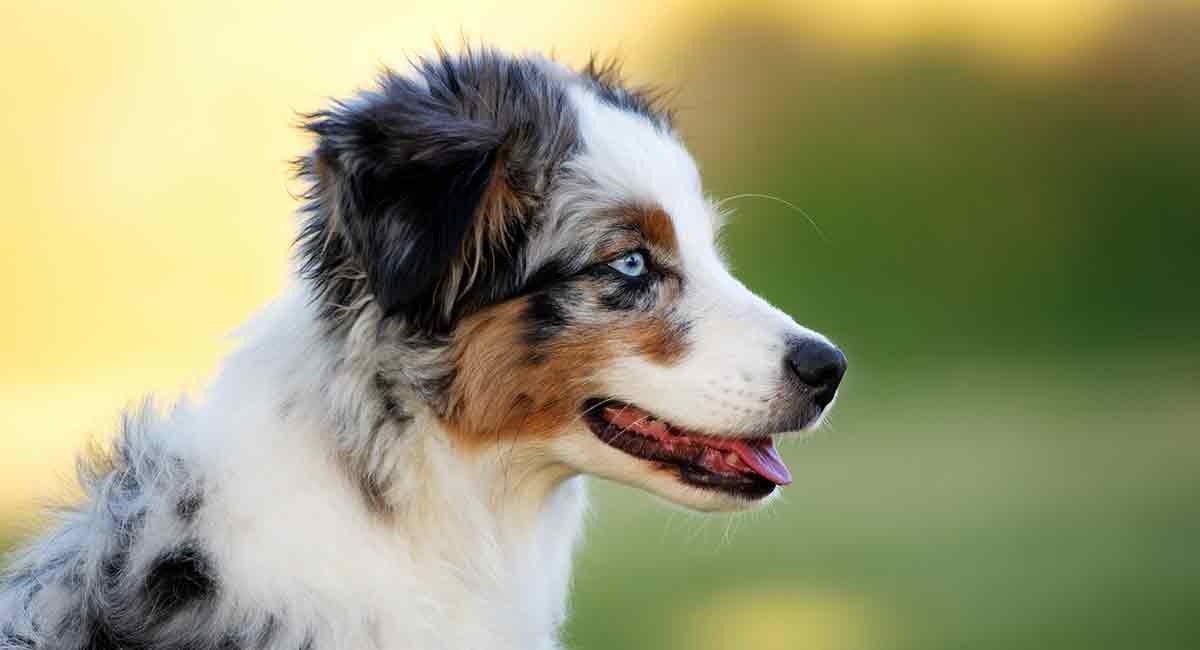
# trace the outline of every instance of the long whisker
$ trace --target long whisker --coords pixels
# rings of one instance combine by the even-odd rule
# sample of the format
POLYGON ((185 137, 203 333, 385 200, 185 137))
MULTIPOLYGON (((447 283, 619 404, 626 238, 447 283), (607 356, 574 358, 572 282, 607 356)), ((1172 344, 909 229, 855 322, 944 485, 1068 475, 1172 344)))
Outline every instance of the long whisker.
POLYGON ((627 432, 633 427, 641 424, 647 420, 650 416, 648 415, 644 417, 634 421, 620 431, 610 440, 610 444, 614 442, 627 432))
MULTIPOLYGON (((605 398, 576 415, 572 422, 577 423, 582 422, 585 417, 596 410, 616 401, 614 398, 605 398)), ((649 413, 624 427, 614 436, 609 441, 610 444, 617 441, 632 428, 645 422, 652 417, 649 413)), ((631 406, 627 403, 622 403, 621 409, 620 413, 625 413, 631 406)))
POLYGON ((746 198, 757 198, 771 200, 779 203, 802 215, 807 220, 817 233, 823 242, 828 243, 828 239, 813 217, 808 214, 804 209, 787 200, 771 195, 759 193, 742 193, 723 198, 715 203, 718 208, 728 201, 736 200, 746 198))
POLYGON ((595 410, 604 406, 611 402, 617 401, 612 398, 607 398, 600 401, 596 404, 586 409, 576 416, 576 420, 580 420, 587 415, 588 415, 595 410))
MULTIPOLYGON (((648 414, 631 423, 625 427, 609 440, 610 444, 616 441, 633 427, 646 421, 651 416, 648 414)), ((585 416, 593 411, 617 400, 611 398, 607 398, 580 413, 576 418, 576 421, 580 421, 585 416)), ((630 404, 622 404, 620 413, 623 414, 628 410, 630 404)))

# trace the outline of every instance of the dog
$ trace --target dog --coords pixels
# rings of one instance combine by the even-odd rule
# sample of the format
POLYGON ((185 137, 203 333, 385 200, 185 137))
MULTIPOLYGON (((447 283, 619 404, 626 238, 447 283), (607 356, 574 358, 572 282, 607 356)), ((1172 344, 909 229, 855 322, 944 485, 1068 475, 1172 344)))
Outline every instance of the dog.
POLYGON ((585 511, 585 475, 618 481, 698 511, 733 511, 757 507, 792 480, 772 438, 815 426, 832 403, 847 365, 842 351, 749 291, 730 274, 715 243, 722 217, 656 93, 625 85, 614 66, 592 63, 578 71, 541 56, 514 56, 480 47, 420 57, 406 74, 385 70, 373 87, 301 119, 316 145, 295 164, 305 185, 293 285, 241 330, 242 340, 198 403, 181 402, 163 415, 151 404, 127 414, 110 450, 80 463, 84 505, 57 513, 56 527, 13 559, 0 591, 1 649, 554 649, 565 616, 571 560, 585 511))

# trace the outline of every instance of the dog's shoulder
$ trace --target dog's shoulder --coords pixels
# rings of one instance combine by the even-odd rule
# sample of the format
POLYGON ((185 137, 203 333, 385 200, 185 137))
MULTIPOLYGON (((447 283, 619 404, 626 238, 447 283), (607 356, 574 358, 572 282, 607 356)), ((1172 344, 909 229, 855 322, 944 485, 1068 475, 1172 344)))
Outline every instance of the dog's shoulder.
POLYGON ((196 622, 214 623, 219 605, 220 579, 205 540, 200 536, 196 522, 205 504, 205 485, 192 466, 167 445, 174 422, 160 417, 149 403, 126 413, 110 448, 87 453, 79 460, 78 473, 85 497, 77 507, 57 511, 58 526, 16 554, 0 586, 0 650, 23 648, 217 647, 222 639, 200 637, 232 634, 196 622))

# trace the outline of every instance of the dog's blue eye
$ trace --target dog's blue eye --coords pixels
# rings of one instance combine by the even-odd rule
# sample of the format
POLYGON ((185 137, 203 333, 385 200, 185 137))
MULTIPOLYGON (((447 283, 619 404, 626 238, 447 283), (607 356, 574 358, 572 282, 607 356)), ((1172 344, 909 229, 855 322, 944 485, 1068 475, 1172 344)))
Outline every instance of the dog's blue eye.
POLYGON ((609 266, 627 276, 636 277, 645 273, 646 269, 646 265, 643 253, 635 251, 627 254, 610 263, 609 266))

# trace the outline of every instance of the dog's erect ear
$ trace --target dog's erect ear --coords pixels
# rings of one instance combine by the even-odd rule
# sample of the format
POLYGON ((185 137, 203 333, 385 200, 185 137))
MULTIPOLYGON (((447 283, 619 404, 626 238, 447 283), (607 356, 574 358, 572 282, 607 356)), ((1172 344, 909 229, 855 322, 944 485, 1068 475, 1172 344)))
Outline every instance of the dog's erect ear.
POLYGON ((385 70, 376 88, 307 117, 304 127, 319 137, 315 152, 300 161, 300 174, 311 183, 305 210, 309 216, 300 237, 303 274, 316 282, 327 313, 338 313, 374 300, 387 316, 402 315, 414 328, 443 332, 466 307, 488 301, 479 290, 467 297, 474 276, 516 262, 509 244, 524 231, 524 221, 538 201, 551 169, 570 147, 572 121, 565 97, 532 62, 509 59, 487 50, 455 57, 442 53, 419 64, 411 80, 385 70))

